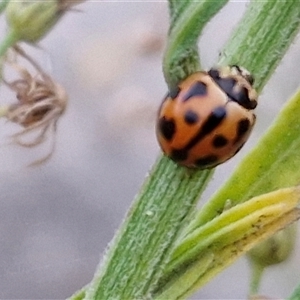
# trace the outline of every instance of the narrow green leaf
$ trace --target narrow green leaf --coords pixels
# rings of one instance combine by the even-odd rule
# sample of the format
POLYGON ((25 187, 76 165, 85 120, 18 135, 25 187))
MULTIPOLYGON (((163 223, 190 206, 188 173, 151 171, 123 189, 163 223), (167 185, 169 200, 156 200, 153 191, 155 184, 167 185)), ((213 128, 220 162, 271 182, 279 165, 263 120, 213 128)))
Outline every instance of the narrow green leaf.
POLYGON ((174 300, 183 298, 187 291, 191 290, 191 287, 195 285, 198 279, 202 277, 204 274, 210 267, 215 259, 215 253, 206 252, 199 260, 196 261, 192 268, 185 271, 185 276, 181 276, 177 278, 174 282, 161 293, 154 297, 155 300, 163 300, 170 299, 174 300))
POLYGON ((156 299, 166 299, 166 295, 172 295, 171 299, 180 299, 185 297, 204 284, 213 276, 248 250, 259 242, 300 217, 300 211, 297 207, 300 201, 300 189, 298 187, 283 189, 256 197, 244 203, 238 205, 226 211, 185 238, 185 239, 175 251, 172 261, 168 265, 166 270, 165 277, 161 279, 156 295, 156 299), (181 291, 178 287, 180 281, 181 291))
POLYGON ((173 253, 172 258, 168 265, 168 269, 172 270, 178 264, 186 262, 185 256, 192 256, 199 253, 199 249, 206 246, 206 242, 212 239, 216 239, 215 235, 220 235, 218 238, 218 243, 222 243, 223 238, 228 244, 228 239, 238 239, 237 231, 240 231, 243 236, 244 228, 236 228, 236 233, 231 236, 224 238, 224 231, 220 232, 220 228, 226 228, 227 232, 230 233, 230 227, 235 225, 235 223, 245 219, 250 220, 249 224, 245 222, 245 226, 255 225, 256 214, 263 215, 270 218, 275 218, 287 212, 296 206, 299 196, 299 190, 291 189, 284 189, 272 193, 261 195, 241 204, 235 206, 230 209, 225 211, 219 216, 191 233, 187 236, 183 240, 173 253), (255 220, 251 221, 252 216, 255 220))

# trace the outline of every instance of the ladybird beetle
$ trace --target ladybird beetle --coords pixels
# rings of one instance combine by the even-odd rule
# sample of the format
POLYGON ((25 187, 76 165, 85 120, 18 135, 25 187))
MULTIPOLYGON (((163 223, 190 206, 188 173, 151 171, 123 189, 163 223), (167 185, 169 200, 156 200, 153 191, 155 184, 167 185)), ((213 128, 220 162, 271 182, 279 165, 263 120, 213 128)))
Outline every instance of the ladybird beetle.
POLYGON ((206 72, 196 72, 188 77, 167 94, 159 110, 156 128, 158 141, 164 153, 178 164, 192 168, 212 168, 226 161, 239 151, 247 140, 255 123, 256 117, 252 110, 257 106, 257 94, 253 87, 254 78, 245 68, 235 65, 217 68, 213 68, 206 72))

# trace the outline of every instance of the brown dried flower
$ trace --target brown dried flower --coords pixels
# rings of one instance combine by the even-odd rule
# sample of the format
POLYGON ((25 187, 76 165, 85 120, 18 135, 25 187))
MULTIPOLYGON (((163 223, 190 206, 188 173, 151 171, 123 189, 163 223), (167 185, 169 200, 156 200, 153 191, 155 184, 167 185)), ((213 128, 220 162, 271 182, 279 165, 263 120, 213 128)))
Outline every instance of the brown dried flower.
MULTIPOLYGON (((67 101, 68 97, 63 87, 57 83, 48 75, 43 71, 39 65, 18 46, 13 49, 17 56, 23 57, 35 69, 36 73, 33 77, 28 70, 16 62, 7 61, 17 72, 20 77, 10 82, 4 81, 11 90, 15 92, 18 102, 10 106, 6 116, 9 121, 17 123, 23 127, 23 130, 13 135, 14 142, 25 147, 34 147, 44 142, 49 131, 55 134, 57 122, 66 109, 67 101), (23 140, 33 132, 36 134, 28 141, 23 140)), ((34 162, 34 164, 43 162, 52 156, 55 144, 55 139, 53 139, 52 148, 49 154, 40 160, 34 162)))

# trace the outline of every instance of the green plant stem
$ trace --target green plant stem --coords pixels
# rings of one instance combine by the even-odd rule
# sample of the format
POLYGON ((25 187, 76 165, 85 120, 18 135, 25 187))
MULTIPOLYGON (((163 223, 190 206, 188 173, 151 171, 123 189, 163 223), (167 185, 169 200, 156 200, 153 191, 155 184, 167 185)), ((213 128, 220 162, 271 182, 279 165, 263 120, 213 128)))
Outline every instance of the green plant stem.
POLYGON ((177 20, 182 14, 186 7, 189 7, 190 3, 194 0, 183 0, 185 1, 179 0, 168 0, 169 4, 170 20, 169 32, 170 34, 172 30, 174 25, 176 25, 177 21, 177 20))
POLYGON ((184 1, 176 0, 170 0, 168 1, 169 5, 170 21, 170 25, 169 32, 172 26, 171 24, 177 22, 175 22, 177 18, 180 14, 180 13, 184 8, 187 5, 189 5, 189 0, 184 1))
POLYGON ((9 48, 13 46, 19 41, 19 37, 14 30, 10 30, 6 35, 3 41, 1 42, 0 47, 0 58, 4 56, 9 48))
POLYGON ((261 281, 262 277, 265 267, 260 264, 255 263, 253 262, 251 267, 252 271, 250 285, 250 295, 254 295, 258 294, 259 288, 261 281))
POLYGON ((162 269, 168 260, 173 246, 182 226, 184 221, 193 209, 196 202, 211 176, 211 172, 207 170, 201 172, 189 171, 171 162, 163 156, 155 166, 133 204, 123 225, 117 234, 113 243, 105 258, 105 262, 87 291, 87 299, 140 299, 148 295, 162 273, 162 269))
MULTIPOLYGON (((110 248, 98 273, 86 292, 86 299, 135 299, 145 297, 150 294, 162 272, 164 266, 168 260, 175 241, 189 216, 194 210, 195 205, 212 174, 213 170, 192 171, 176 165, 167 158, 162 156, 158 161, 151 174, 134 202, 124 223, 114 239, 110 248)), ((191 2, 192 9, 184 9, 191 12, 192 16, 185 15, 184 19, 180 18, 183 27, 185 22, 189 23, 192 18, 197 19, 202 25, 198 27, 196 20, 186 28, 182 37, 187 37, 187 30, 192 30, 193 42, 195 44, 201 29, 212 15, 212 10, 215 14, 221 6, 216 2, 207 0, 199 2, 191 2), (199 13, 204 12, 206 16, 196 15, 195 10, 199 13), (202 6, 202 10, 196 8, 202 6)), ((186 41, 174 39, 171 45, 173 47, 175 42, 181 43, 186 41)), ((194 53, 197 57, 191 56, 198 62, 197 50, 194 46, 194 53)), ((224 5, 227 1, 219 1, 224 5)))
MULTIPOLYGON (((163 69, 165 78, 170 90, 177 86, 178 82, 180 81, 190 74, 200 70, 200 63, 197 44, 199 35, 206 24, 229 0, 222 0, 216 1, 206 0, 204 1, 190 1, 183 6, 180 1, 172 1, 173 6, 179 5, 180 16, 176 17, 171 26, 169 34, 168 42, 163 61, 163 69)), ((174 6, 173 9, 175 11, 174 6)))
POLYGON ((300 6, 298 0, 280 1, 270 1, 252 0, 248 8, 242 21, 233 33, 223 49, 219 64, 238 64, 246 68, 255 75, 255 88, 260 92, 279 63, 283 54, 285 53, 299 31, 300 21, 300 6), (267 26, 270 29, 266 30, 267 26))
POLYGON ((299 284, 296 289, 295 289, 291 295, 291 296, 288 297, 287 300, 300 300, 300 284, 299 284))

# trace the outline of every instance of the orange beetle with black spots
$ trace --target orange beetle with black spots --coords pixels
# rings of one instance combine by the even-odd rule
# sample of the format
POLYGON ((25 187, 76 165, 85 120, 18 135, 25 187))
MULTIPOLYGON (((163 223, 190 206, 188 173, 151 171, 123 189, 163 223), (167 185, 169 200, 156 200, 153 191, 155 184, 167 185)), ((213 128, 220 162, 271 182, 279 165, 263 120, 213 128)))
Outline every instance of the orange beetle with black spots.
POLYGON ((164 153, 177 163, 186 167, 203 169, 212 168, 226 161, 239 151, 247 140, 255 123, 256 117, 253 110, 257 105, 257 94, 253 87, 254 80, 251 74, 245 69, 236 65, 217 68, 213 68, 206 72, 196 72, 188 77, 166 96, 159 110, 156 129, 158 141, 164 153))

